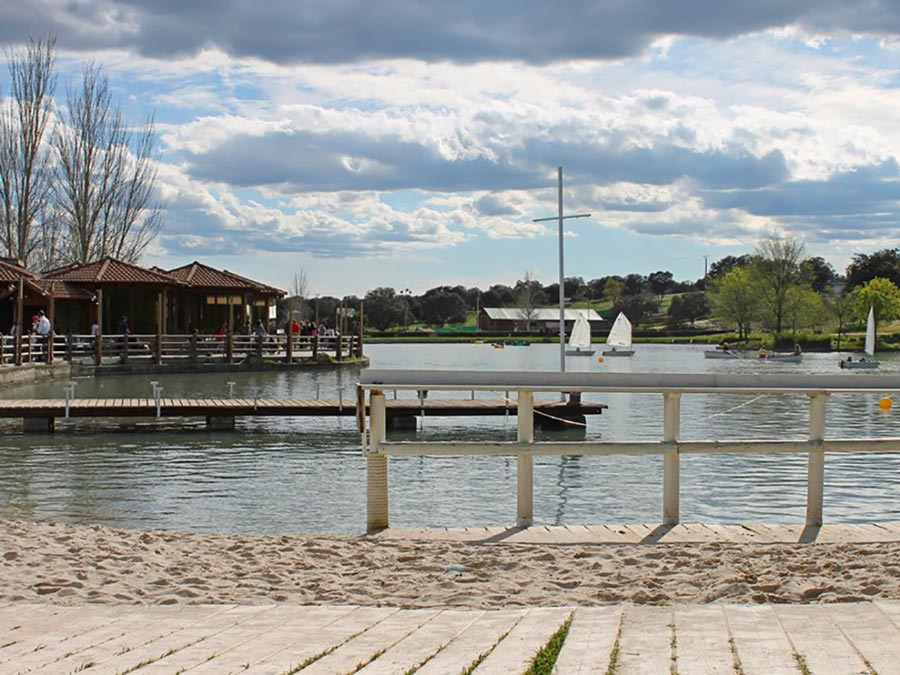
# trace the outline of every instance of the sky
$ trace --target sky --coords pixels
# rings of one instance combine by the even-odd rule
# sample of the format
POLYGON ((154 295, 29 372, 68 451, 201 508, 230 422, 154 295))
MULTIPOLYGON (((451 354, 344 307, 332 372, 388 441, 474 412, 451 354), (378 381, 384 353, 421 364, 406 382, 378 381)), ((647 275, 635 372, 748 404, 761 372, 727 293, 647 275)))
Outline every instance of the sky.
POLYGON ((59 103, 87 60, 102 64, 129 120, 138 122, 153 113, 159 135, 158 195, 166 211, 163 229, 141 262, 169 268, 197 260, 289 290, 295 275, 306 275, 308 295, 361 295, 380 285, 419 293, 438 285, 513 285, 528 274, 548 285, 558 280, 558 223, 531 221, 557 215, 557 167, 563 167, 565 212, 592 216, 565 221, 565 275, 585 278, 669 270, 681 281, 702 278, 706 262, 753 251, 760 239, 776 235, 802 240, 807 256, 822 256, 842 272, 853 255, 897 246, 900 231, 900 3, 895 0, 545 0, 328 0, 190 0, 0 0, 0 44, 15 47, 29 37, 58 36, 59 103))

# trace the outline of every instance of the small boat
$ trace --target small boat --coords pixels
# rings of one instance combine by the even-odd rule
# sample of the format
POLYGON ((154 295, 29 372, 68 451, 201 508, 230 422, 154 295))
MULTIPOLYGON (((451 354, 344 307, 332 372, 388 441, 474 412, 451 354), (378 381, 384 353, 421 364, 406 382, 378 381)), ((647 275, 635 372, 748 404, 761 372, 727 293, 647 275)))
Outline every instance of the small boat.
POLYGON ((504 343, 500 342, 498 343, 492 343, 493 348, 498 349, 502 349, 505 347, 504 343))
POLYGON ((632 325, 626 316, 620 312, 615 321, 610 331, 605 344, 612 349, 602 351, 603 356, 611 356, 615 357, 624 356, 631 356, 635 353, 632 349, 632 325))
POLYGON ((715 350, 704 350, 704 357, 710 359, 737 359, 741 357, 735 352, 729 349, 719 349, 715 350))
MULTIPOLYGON (((875 352, 875 325, 874 308, 870 306, 870 310, 868 314, 866 336, 864 348, 864 353, 870 357, 873 357, 875 352)), ((843 369, 875 369, 880 366, 880 362, 873 360, 868 360, 864 357, 854 361, 851 356, 846 359, 839 360, 839 367, 843 369)))
POLYGON ((572 332, 567 343, 566 356, 594 356, 595 350, 591 349, 591 334, 590 325, 583 314, 579 314, 574 324, 572 332))
POLYGON ((796 363, 802 362, 803 355, 796 353, 770 353, 769 352, 758 355, 760 360, 777 362, 796 363))

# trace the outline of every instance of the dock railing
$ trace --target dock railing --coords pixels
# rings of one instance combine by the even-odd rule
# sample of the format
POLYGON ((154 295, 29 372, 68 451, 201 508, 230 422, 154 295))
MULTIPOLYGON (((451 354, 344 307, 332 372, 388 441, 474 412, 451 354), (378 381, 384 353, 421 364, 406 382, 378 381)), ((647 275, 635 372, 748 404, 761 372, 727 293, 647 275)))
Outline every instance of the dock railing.
POLYGON ((463 371, 380 370, 363 370, 358 389, 358 419, 367 466, 367 530, 373 532, 389 527, 388 458, 392 455, 496 455, 517 457, 517 527, 533 525, 533 456, 538 455, 661 455, 663 459, 663 485, 662 524, 672 526, 680 521, 680 457, 684 454, 750 453, 804 453, 808 454, 806 524, 813 527, 822 525, 823 511, 825 453, 834 452, 900 452, 900 438, 826 438, 826 401, 831 394, 884 395, 900 393, 900 375, 728 375, 706 374, 503 372, 463 371), (517 436, 516 441, 388 441, 386 434, 386 391, 502 391, 518 397, 517 436), (659 441, 534 441, 534 394, 540 393, 613 392, 660 394, 663 413, 663 427, 659 441), (681 441, 681 396, 693 394, 799 394, 809 396, 808 436, 806 440, 778 440, 774 439, 681 441))
POLYGON ((0 336, 0 363, 7 365, 61 361, 100 364, 135 362, 150 362, 158 364, 201 363, 239 363, 249 358, 290 363, 323 355, 339 360, 362 355, 362 348, 358 334, 319 338, 308 336, 276 334, 259 337, 255 335, 185 334, 130 334, 126 336, 115 334, 96 336, 81 334, 57 334, 47 336, 25 335, 18 339, 14 336, 0 336))

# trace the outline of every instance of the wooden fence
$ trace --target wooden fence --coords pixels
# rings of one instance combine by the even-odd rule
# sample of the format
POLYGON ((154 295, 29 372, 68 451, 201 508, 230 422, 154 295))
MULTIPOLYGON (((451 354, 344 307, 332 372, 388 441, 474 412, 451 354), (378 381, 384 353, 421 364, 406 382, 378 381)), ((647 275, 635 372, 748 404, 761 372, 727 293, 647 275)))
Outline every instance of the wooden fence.
POLYGON ((307 358, 315 358, 321 354, 341 360, 350 357, 361 357, 363 352, 362 342, 358 335, 326 337, 275 335, 260 337, 253 335, 221 335, 199 334, 177 335, 105 335, 101 336, 81 335, 52 335, 46 336, 28 335, 20 338, 13 336, 2 336, 0 346, 0 362, 5 365, 67 361, 74 363, 97 364, 126 363, 130 361, 153 363, 158 365, 185 363, 216 363, 233 364, 252 359, 292 363, 307 358))
POLYGON ((900 375, 723 375, 582 373, 382 370, 367 369, 361 373, 358 410, 364 410, 365 396, 368 391, 368 425, 362 413, 359 418, 364 452, 367 458, 367 527, 370 532, 389 527, 388 462, 389 455, 500 455, 517 457, 517 525, 524 528, 533 524, 533 455, 661 455, 663 459, 663 525, 676 525, 680 519, 680 457, 684 454, 743 453, 806 453, 808 457, 806 525, 822 525, 825 453, 832 452, 900 452, 900 438, 870 438, 826 439, 826 400, 832 394, 870 395, 900 393, 900 375), (401 390, 430 391, 516 391, 518 404, 517 441, 387 441, 386 430, 385 391, 401 390), (660 394, 663 408, 662 438, 657 441, 534 441, 534 393, 539 392, 620 392, 660 394), (769 439, 680 441, 680 404, 683 394, 806 394, 809 400, 808 440, 773 440, 769 439))

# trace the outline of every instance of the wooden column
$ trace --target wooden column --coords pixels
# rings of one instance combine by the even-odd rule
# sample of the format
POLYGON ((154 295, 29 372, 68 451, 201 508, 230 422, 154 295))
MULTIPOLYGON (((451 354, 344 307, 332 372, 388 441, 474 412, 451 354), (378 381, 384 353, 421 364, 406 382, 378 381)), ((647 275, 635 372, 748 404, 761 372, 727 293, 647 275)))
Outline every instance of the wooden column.
POLYGON ((162 363, 162 337, 164 332, 165 298, 165 291, 159 291, 157 298, 157 310, 156 333, 155 360, 158 365, 162 363))
MULTIPOLYGON (((533 496, 533 456, 529 454, 519 454, 517 458, 517 514, 516 527, 525 528, 532 526, 534 521, 533 496)), ((517 440, 521 443, 534 443, 533 391, 519 391, 517 407, 517 440)))
MULTIPOLYGON (((665 454, 663 459, 664 465, 663 504, 663 525, 677 525, 680 518, 680 457, 676 450, 665 454)), ((664 442, 677 443, 680 433, 680 392, 665 392, 664 397, 664 423, 663 438, 664 442)))
POLYGON ((827 394, 821 393, 810 395, 809 440, 812 446, 808 454, 808 477, 806 525, 816 527, 823 524, 824 469, 824 451, 822 444, 825 434, 825 419, 827 394))
POLYGON ((17 309, 16 328, 15 351, 15 365, 22 365, 22 343, 24 304, 24 279, 20 277, 18 281, 17 300, 16 311, 17 309))
POLYGON ((364 304, 361 299, 359 307, 358 330, 358 339, 357 352, 356 354, 357 358, 362 358, 364 355, 363 339, 364 329, 364 304))
POLYGON ((286 338, 286 359, 288 363, 292 363, 293 357, 293 340, 292 323, 292 319, 289 318, 285 328, 286 338))
POLYGON ((367 455, 367 532, 372 533, 389 527, 388 461, 388 456, 380 453, 380 447, 386 437, 386 405, 384 393, 378 390, 373 390, 370 394, 370 446, 367 455))
POLYGON ((50 329, 46 337, 46 363, 51 364, 53 361, 53 351, 55 331, 55 300, 54 287, 55 281, 50 281, 50 292, 47 316, 50 323, 50 329))
POLYGON ((95 358, 97 366, 102 364, 102 346, 103 324, 103 292, 101 288, 96 289, 97 307, 97 320, 98 332, 94 339, 95 339, 95 358))

